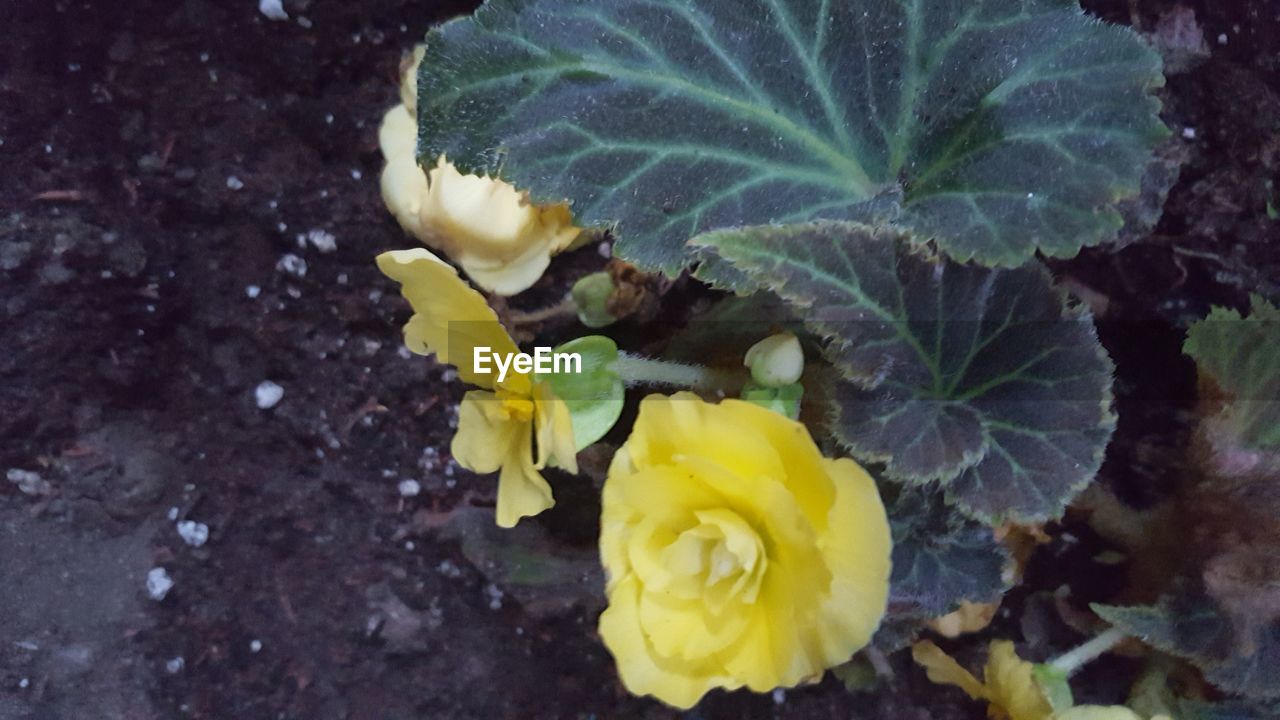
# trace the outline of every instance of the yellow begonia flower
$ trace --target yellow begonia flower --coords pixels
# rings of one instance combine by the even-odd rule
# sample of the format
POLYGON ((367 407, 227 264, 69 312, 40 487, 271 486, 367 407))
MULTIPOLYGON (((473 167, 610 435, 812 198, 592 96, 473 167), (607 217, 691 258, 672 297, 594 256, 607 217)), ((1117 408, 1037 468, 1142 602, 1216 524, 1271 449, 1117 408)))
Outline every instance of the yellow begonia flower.
POLYGON ((866 645, 886 610, 892 544, 884 507, 873 480, 854 460, 823 458, 804 425, 754 404, 732 399, 710 405, 689 392, 669 397, 654 395, 643 400, 631 436, 614 457, 603 491, 600 547, 606 572, 609 605, 599 619, 600 635, 615 658, 622 681, 635 695, 650 694, 675 707, 690 708, 711 688, 748 688, 760 692, 813 680, 866 645))
MULTIPOLYGON (((1077 706, 1055 712, 1034 676, 1035 665, 1017 656, 1012 641, 995 640, 990 645, 982 682, 932 642, 922 641, 912 647, 912 656, 916 663, 924 667, 930 680, 935 683, 952 685, 960 688, 973 699, 988 702, 988 717, 992 720, 1143 720, 1140 716, 1124 706, 1077 706)), ((1169 720, 1163 716, 1157 716, 1151 720, 1169 720)))
POLYGON ((422 53, 415 51, 415 60, 403 77, 401 91, 403 102, 386 113, 379 129, 379 144, 386 163, 380 181, 384 202, 405 231, 456 261, 474 282, 489 292, 510 296, 529 288, 545 271, 552 255, 570 248, 582 232, 574 224, 567 204, 540 206, 533 204, 526 193, 499 179, 461 173, 442 156, 428 173, 417 162, 417 126, 412 99, 416 97, 416 69, 422 53))
POLYGON ((571 472, 577 471, 572 425, 567 405, 553 394, 547 384, 512 369, 501 383, 493 374, 477 373, 472 365, 476 347, 488 347, 494 354, 511 355, 519 350, 481 294, 467 285, 450 266, 423 248, 382 253, 376 260, 382 272, 402 285, 402 293, 415 312, 404 328, 405 344, 414 354, 435 355, 440 362, 455 366, 461 379, 482 389, 467 392, 460 406, 458 428, 450 450, 460 465, 476 473, 500 472, 496 517, 498 525, 512 528, 521 517, 536 515, 554 504, 551 489, 539 471, 553 462, 571 472))
POLYGON ((932 682, 957 686, 974 699, 989 703, 988 715, 994 720, 1051 720, 1054 711, 1034 677, 1034 665, 1017 657, 1012 641, 996 640, 990 644, 987 662, 983 674, 984 678, 981 682, 932 642, 924 641, 916 644, 912 650, 913 659, 926 669, 928 677, 932 682))

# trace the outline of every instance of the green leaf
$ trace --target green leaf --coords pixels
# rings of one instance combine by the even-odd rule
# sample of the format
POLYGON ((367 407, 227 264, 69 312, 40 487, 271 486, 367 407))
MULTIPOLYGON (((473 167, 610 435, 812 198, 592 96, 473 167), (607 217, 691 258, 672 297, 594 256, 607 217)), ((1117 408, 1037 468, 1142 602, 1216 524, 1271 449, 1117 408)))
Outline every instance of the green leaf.
POLYGON ((571 415, 576 449, 581 450, 596 442, 608 432, 620 416, 624 401, 625 388, 624 383, 612 366, 618 359, 618 348, 612 339, 598 335, 578 338, 556 347, 554 353, 577 353, 581 358, 581 372, 569 372, 541 374, 537 377, 549 382, 555 395, 566 403, 571 415))
POLYGON ((1158 649, 1190 660, 1204 671, 1206 679, 1223 690, 1256 698, 1280 699, 1280 639, 1280 621, 1272 619, 1261 622, 1243 637, 1211 599, 1202 593, 1181 592, 1163 597, 1155 606, 1135 606, 1129 607, 1093 605, 1092 609, 1102 618, 1158 649))
POLYGON ((837 383, 831 399, 838 405, 830 428, 837 439, 862 460, 885 462, 888 477, 910 483, 942 482, 947 498, 967 514, 995 525, 1008 519, 1031 523, 1060 516, 1069 500, 1093 478, 1115 424, 1110 408, 1112 364, 1099 343, 1089 314, 1069 306, 1038 264, 1005 271, 959 265, 922 254, 906 235, 849 223, 816 224, 717 231, 690 241, 717 254, 788 301, 811 329, 831 339, 826 355, 847 380, 837 383))
POLYGON ((819 219, 892 220, 937 243, 954 258, 1017 266, 1037 251, 1063 257, 1113 237, 1124 222, 1115 203, 1136 195, 1155 143, 1168 134, 1150 90, 1163 84, 1159 56, 1128 29, 1089 18, 1073 1, 1053 0, 491 0, 470 17, 431 30, 419 73, 420 148, 424 162, 444 153, 465 171, 496 173, 544 202, 571 200, 578 223, 618 228, 617 254, 644 267, 676 272, 684 263, 683 241, 713 228, 819 219))
POLYGON ((1178 705, 1179 709, 1178 720, 1273 720, 1280 716, 1280 702, 1252 702, 1240 700, 1227 700, 1216 703, 1192 701, 1183 701, 1178 705))
POLYGON ((888 512, 893 538, 892 569, 888 616, 930 619, 952 612, 963 599, 977 604, 997 600, 1004 591, 1003 569, 1008 559, 1007 553, 990 528, 962 518, 947 508, 939 493, 916 488, 903 488, 889 506, 888 512))
POLYGON ((1231 399, 1220 415, 1221 428, 1227 429, 1243 448, 1253 450, 1280 450, 1280 351, 1280 311, 1260 296, 1253 296, 1250 314, 1246 317, 1231 309, 1214 308, 1207 318, 1194 324, 1188 331, 1183 351, 1195 360, 1201 373, 1212 379, 1231 399))
POLYGON ((1062 712, 1072 707, 1074 703, 1072 692, 1066 672, 1047 664, 1035 664, 1033 668, 1033 677, 1036 684, 1055 712, 1062 712))

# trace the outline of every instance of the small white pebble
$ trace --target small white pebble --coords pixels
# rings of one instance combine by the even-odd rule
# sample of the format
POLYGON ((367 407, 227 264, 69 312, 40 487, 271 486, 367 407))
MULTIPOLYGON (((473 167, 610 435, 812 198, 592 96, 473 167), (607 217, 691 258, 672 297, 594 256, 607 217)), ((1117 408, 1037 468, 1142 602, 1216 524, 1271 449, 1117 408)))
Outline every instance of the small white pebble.
MULTIPOLYGON (((324 118, 325 123, 329 125, 333 125, 335 118, 332 113, 327 113, 324 118)), ((323 196, 326 191, 322 191, 322 196, 323 196)))
POLYGON ((249 649, 250 647, 250 652, 256 654, 262 650, 263 644, 260 640, 255 639, 250 642, 249 649))
POLYGON ((234 191, 238 191, 244 187, 244 183, 238 177, 233 175, 228 177, 226 180, 226 187, 234 191))
POLYGON ((22 493, 34 496, 51 494, 53 489, 50 483, 42 478, 37 472, 16 468, 7 470, 6 477, 8 481, 15 484, 22 493))
POLYGON ((612 253, 611 244, 606 241, 601 241, 597 247, 598 253, 605 258, 612 258, 612 253))
POLYGON ((294 254, 290 253, 281 257, 276 266, 277 271, 284 272, 299 277, 305 277, 307 270, 307 264, 305 260, 294 254))
POLYGON ((52 146, 49 144, 44 145, 44 150, 46 154, 51 154, 53 150, 52 146))
POLYGON ((202 52, 199 56, 199 58, 202 63, 207 63, 210 59, 210 55, 206 52, 202 52))
POLYGON ((312 21, 308 18, 304 16, 299 16, 297 20, 298 25, 305 29, 309 29, 313 27, 312 21))
POLYGON ((414 497, 420 494, 421 490, 421 486, 419 482, 413 479, 403 479, 398 485, 399 494, 403 497, 414 497))
POLYGON ((163 600, 164 598, 174 585, 174 581, 170 577, 165 569, 161 567, 151 568, 147 575, 146 584, 147 592, 151 599, 158 601, 163 600))
POLYGON ((251 299, 255 299, 259 296, 261 292, 261 288, 256 285, 248 285, 245 289, 246 296, 251 299))
POLYGON ((502 609, 502 602, 504 595, 503 591, 490 582, 484 589, 485 594, 489 599, 489 609, 496 611, 502 609))
POLYGON ((275 407, 282 399, 284 395, 284 388, 271 380, 267 380, 260 383, 254 390, 255 400, 258 408, 265 410, 275 407))
POLYGON ((26 689, 30 684, 29 678, 24 677, 18 682, 18 687, 22 689, 26 689))
POLYGON ((258 8, 260 13, 269 19, 277 21, 287 21, 289 17, 283 6, 282 0, 259 0, 258 8))
POLYGON ((773 702, 777 705, 781 705, 785 703, 786 697, 786 693, 784 689, 780 688, 773 689, 772 696, 773 702))
POLYGON ((1222 33, 1217 36, 1217 41, 1219 45, 1224 45, 1224 46, 1228 44, 1228 37, 1226 33, 1222 33))
POLYGON ((1189 140, 1196 138, 1197 132, 1195 128, 1191 127, 1187 127, 1182 130, 1182 137, 1189 140))
POLYGON ((179 515, 179 507, 173 506, 168 510, 167 517, 170 521, 176 521, 179 515))
POLYGON ((406 550, 410 551, 414 550, 416 546, 414 542, 410 540, 405 542, 404 547, 406 550))
POLYGON ((357 181, 362 179, 362 172, 358 169, 352 169, 350 174, 353 180, 357 180, 357 181))
POLYGON ((322 253, 329 253, 333 252, 337 249, 335 235, 321 229, 313 229, 307 233, 306 240, 313 246, 322 253))
POLYGON ((192 547, 201 547, 207 542, 209 535, 209 529, 206 524, 188 520, 177 522, 176 529, 186 544, 192 547))
POLYGON ((166 671, 170 674, 175 674, 183 670, 185 666, 185 661, 183 657, 179 656, 166 662, 166 671))
POLYGON ((284 222, 282 221, 277 223, 277 230, 282 233, 286 232, 289 226, 284 222))
POLYGON ((336 278, 338 283, 342 285, 346 285, 349 280, 347 273, 339 273, 336 278))

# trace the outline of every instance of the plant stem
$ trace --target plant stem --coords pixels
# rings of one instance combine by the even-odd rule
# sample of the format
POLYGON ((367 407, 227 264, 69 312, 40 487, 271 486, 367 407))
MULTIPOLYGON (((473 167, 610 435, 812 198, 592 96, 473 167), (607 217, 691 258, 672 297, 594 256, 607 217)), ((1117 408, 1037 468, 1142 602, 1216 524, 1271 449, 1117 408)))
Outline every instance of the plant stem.
POLYGON ((520 325, 538 323, 563 316, 575 314, 577 310, 576 306, 571 297, 567 297, 558 303, 532 311, 522 311, 512 310, 507 313, 507 320, 513 325, 520 325))
POLYGON ((1112 627, 1046 664, 1064 673, 1069 676, 1083 666, 1111 649, 1121 641, 1128 637, 1127 633, 1116 627, 1112 627))
POLYGON ((612 367, 627 385, 642 385, 647 384, 676 386, 695 389, 731 391, 738 384, 730 374, 701 366, 646 358, 626 353, 619 353, 618 359, 612 367))

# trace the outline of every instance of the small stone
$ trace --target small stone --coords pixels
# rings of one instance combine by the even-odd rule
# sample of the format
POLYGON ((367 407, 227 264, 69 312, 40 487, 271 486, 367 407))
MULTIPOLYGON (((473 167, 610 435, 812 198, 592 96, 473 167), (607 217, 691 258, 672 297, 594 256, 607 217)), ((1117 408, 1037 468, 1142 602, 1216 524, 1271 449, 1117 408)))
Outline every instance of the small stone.
POLYGON ((182 538, 186 544, 192 547, 201 547, 207 542, 209 535, 209 529, 206 524, 188 520, 177 522, 176 528, 178 533, 182 538))
POLYGON ((1228 37, 1226 33, 1222 33, 1217 36, 1217 41, 1219 45, 1224 45, 1224 46, 1228 44, 1228 37))
POLYGON ((398 491, 402 497, 414 497, 420 494, 421 490, 421 486, 419 482, 413 479, 403 479, 398 485, 398 491))
POLYGON ((237 177, 233 175, 228 177, 226 180, 226 187, 234 191, 240 190, 244 187, 244 183, 237 177))
POLYGON ((1195 139, 1197 135, 1196 129, 1192 127, 1187 127, 1182 130, 1182 137, 1186 139, 1191 140, 1195 139))
POLYGON ((149 596, 156 601, 162 601, 175 584, 163 567, 157 567, 152 569, 147 573, 146 588, 149 596))
POLYGON ((305 260, 294 254, 290 253, 281 257, 276 266, 277 271, 283 272, 300 278, 305 276, 307 272, 307 264, 305 260))
POLYGON ((30 684, 29 678, 23 678, 19 680, 18 687, 21 689, 26 689, 30 684))
POLYGON ((27 470, 15 468, 7 471, 6 476, 9 482, 14 483, 22 493, 34 496, 50 495, 53 487, 37 473, 27 470))
POLYGON ((276 21, 288 21, 289 17, 283 6, 282 0, 259 0, 258 8, 260 13, 269 19, 276 21))
POLYGON ((780 688, 777 688, 772 691, 772 696, 773 702, 777 705, 781 705, 785 703, 786 697, 786 693, 784 689, 780 688))
POLYGON ((337 249, 335 236, 321 229, 313 229, 307 233, 306 240, 309 243, 322 253, 326 254, 333 252, 337 249))
POLYGON ((255 400, 259 409, 267 410, 273 408, 282 400, 284 393, 284 388, 278 384, 271 381, 267 380, 260 383, 255 389, 255 400))
POLYGON ((178 656, 166 662, 166 671, 170 674, 176 674, 184 669, 185 665, 184 657, 178 656))
POLYGON ((256 654, 260 652, 263 648, 263 644, 259 639, 255 639, 250 642, 249 648, 251 653, 256 654))
POLYGON ((261 288, 256 285, 248 285, 245 290, 247 297, 251 299, 255 299, 259 296, 261 292, 261 288))

